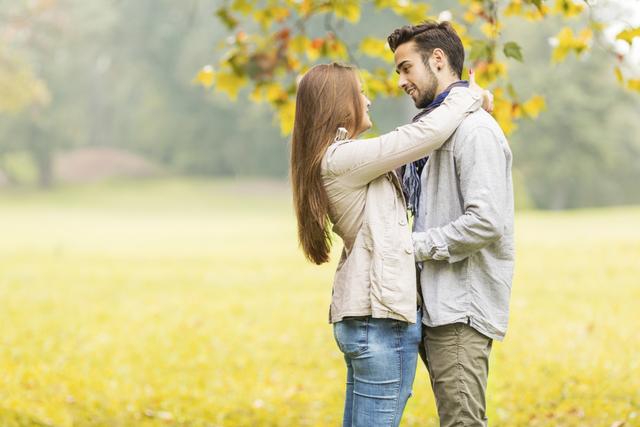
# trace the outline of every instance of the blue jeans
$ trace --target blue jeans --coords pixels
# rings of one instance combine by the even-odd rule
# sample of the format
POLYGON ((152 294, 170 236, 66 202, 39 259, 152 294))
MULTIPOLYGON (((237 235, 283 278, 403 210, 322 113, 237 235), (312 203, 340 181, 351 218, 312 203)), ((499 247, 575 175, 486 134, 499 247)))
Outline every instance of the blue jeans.
POLYGON ((343 352, 347 367, 346 395, 343 422, 343 427, 398 427, 407 401, 410 396, 415 375, 419 346, 421 339, 421 312, 418 312, 417 322, 412 324, 392 319, 382 319, 367 317, 350 317, 334 324, 334 335, 339 348, 343 352))

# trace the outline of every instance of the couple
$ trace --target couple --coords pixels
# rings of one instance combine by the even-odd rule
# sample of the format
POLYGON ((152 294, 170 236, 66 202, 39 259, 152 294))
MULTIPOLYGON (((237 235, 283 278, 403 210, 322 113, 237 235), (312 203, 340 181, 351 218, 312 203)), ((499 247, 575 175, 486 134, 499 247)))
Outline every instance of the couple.
POLYGON ((435 397, 441 426, 487 426, 485 395, 490 351, 494 339, 502 340, 506 331, 514 257, 513 238, 513 197, 511 179, 511 154, 505 136, 493 118, 479 107, 492 110, 492 97, 473 82, 460 81, 465 53, 460 39, 449 23, 428 22, 395 30, 387 39, 394 54, 399 84, 421 110, 412 123, 372 139, 356 139, 372 125, 367 112, 369 105, 354 68, 340 64, 319 65, 309 70, 301 80, 298 88, 291 157, 291 174, 299 240, 307 258, 318 265, 329 260, 331 231, 340 235, 345 245, 335 275, 329 316, 338 346, 348 366, 343 426, 363 427, 398 426, 412 388, 419 352, 427 367, 435 397), (408 220, 407 207, 413 215, 413 234, 408 220))

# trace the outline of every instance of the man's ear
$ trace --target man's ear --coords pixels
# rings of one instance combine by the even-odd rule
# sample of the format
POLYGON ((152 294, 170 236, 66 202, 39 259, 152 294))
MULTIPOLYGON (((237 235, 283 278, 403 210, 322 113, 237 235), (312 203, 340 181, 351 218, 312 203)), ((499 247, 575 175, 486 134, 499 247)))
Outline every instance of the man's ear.
POLYGON ((446 64, 446 56, 443 50, 439 48, 435 48, 433 51, 432 56, 433 64, 434 68, 438 71, 440 71, 445 68, 446 64))

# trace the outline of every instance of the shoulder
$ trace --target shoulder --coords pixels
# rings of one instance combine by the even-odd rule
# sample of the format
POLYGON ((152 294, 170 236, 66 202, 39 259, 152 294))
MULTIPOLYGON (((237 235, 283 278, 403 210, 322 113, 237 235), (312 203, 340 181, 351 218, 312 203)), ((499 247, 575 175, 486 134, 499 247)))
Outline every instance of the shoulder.
POLYGON ((454 145, 464 144, 471 140, 473 136, 482 136, 482 139, 490 139, 502 144, 502 143, 507 144, 506 136, 494 118, 483 109, 480 109, 465 118, 455 132, 454 141, 454 145))

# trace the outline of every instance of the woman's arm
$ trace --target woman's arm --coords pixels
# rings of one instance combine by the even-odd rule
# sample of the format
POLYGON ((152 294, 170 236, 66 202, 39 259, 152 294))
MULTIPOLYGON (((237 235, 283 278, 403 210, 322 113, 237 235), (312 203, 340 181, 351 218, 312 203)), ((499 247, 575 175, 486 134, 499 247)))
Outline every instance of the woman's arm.
POLYGON ((355 186, 365 185, 380 176, 401 166, 424 157, 442 145, 453 133, 467 115, 479 109, 483 100, 482 93, 462 87, 455 87, 440 106, 416 122, 402 126, 393 131, 375 138, 337 142, 329 147, 326 156, 328 171, 348 184, 355 186))

